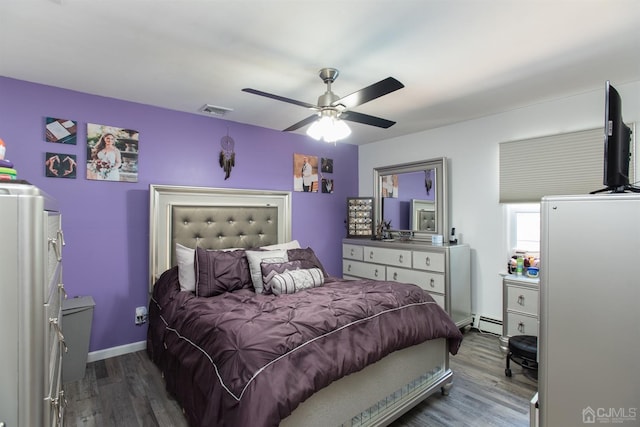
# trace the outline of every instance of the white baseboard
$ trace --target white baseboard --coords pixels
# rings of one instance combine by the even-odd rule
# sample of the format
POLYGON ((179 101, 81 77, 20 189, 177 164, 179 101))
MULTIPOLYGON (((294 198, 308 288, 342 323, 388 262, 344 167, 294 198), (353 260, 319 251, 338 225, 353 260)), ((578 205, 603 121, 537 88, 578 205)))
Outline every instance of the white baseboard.
POLYGON ((481 331, 491 333, 498 335, 502 335, 503 329, 503 325, 501 320, 493 319, 483 316, 479 316, 476 328, 481 331))
POLYGON ((137 342, 124 345, 96 351, 88 353, 87 359, 87 363, 101 360, 122 355, 139 351, 146 349, 146 341, 137 342))

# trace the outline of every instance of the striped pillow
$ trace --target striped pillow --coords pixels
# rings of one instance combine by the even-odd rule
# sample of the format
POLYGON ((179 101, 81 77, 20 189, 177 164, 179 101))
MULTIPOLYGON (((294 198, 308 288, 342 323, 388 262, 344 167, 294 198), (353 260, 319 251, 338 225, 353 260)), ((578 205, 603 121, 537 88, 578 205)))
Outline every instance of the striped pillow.
POLYGON ((274 295, 286 294, 291 294, 306 289, 322 286, 324 283, 324 276, 322 272, 319 268, 311 268, 309 269, 304 269, 290 270, 279 274, 273 275, 269 282, 269 287, 274 295))
POLYGON ((270 286, 270 281, 275 275, 283 273, 287 271, 294 270, 302 268, 302 262, 298 260, 297 261, 293 261, 281 263, 273 262, 275 263, 268 263, 262 262, 260 265, 262 274, 263 284, 263 294, 272 294, 270 286))

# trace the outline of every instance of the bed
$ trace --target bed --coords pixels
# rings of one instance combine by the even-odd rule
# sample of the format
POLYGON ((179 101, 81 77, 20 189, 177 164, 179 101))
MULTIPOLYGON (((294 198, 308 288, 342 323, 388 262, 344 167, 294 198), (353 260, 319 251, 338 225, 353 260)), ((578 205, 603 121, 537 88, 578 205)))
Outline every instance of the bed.
POLYGON ((457 352, 463 336, 448 315, 416 285, 367 280, 344 280, 327 274, 312 248, 302 248, 291 236, 291 193, 285 192, 150 185, 150 296, 147 353, 162 372, 167 388, 181 406, 190 426, 374 426, 387 425, 437 390, 446 394, 453 381, 448 356, 457 352))

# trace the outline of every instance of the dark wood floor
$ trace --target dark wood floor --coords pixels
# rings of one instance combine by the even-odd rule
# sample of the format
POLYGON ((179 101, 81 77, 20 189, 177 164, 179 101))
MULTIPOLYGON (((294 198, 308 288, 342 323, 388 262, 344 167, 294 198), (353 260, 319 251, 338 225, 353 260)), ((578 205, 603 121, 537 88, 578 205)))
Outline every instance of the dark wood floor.
MULTIPOLYGON (((472 330, 466 333, 460 352, 451 358, 451 367, 454 372, 454 384, 448 396, 434 394, 394 423, 392 427, 457 426, 485 426, 524 427, 529 425, 529 401, 536 391, 537 384, 531 373, 512 363, 513 375, 510 379, 504 375, 505 361, 499 349, 497 336, 472 330)), ((166 393, 161 375, 144 351, 142 351, 87 364, 84 380, 65 383, 67 402, 64 426, 129 427, 182 427, 187 425, 176 402, 166 393)))

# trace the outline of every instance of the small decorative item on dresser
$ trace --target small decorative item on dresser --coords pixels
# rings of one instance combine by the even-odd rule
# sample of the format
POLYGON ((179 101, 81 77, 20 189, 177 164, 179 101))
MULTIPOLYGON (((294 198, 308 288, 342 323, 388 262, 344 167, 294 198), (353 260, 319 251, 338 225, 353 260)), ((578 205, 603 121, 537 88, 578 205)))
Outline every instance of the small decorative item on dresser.
POLYGON ((8 181, 17 179, 17 171, 13 167, 13 163, 10 161, 4 158, 6 152, 6 148, 2 139, 0 139, 0 181, 8 181))
POLYGON ((374 223, 373 212, 373 198, 369 197, 347 197, 347 216, 346 220, 347 228, 347 237, 371 238, 376 239, 375 230, 376 224, 374 223))

